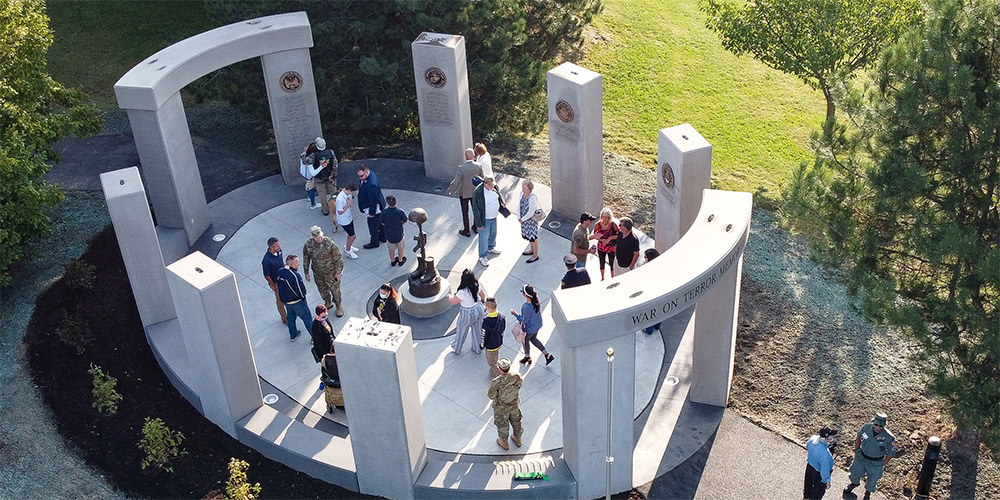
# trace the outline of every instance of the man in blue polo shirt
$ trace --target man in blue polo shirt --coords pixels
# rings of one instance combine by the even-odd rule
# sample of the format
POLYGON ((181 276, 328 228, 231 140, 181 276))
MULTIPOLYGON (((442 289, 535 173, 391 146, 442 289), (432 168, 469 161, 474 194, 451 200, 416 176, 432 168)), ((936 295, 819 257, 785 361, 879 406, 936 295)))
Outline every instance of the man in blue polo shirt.
POLYGON ((287 315, 286 310, 278 295, 277 280, 277 273, 284 265, 284 260, 279 240, 275 237, 271 237, 267 241, 268 248, 262 259, 262 266, 263 276, 275 295, 276 306, 283 323, 287 324, 287 315))
POLYGON ((832 454, 829 448, 838 432, 827 427, 823 427, 818 434, 810 437, 806 444, 808 456, 804 483, 803 498, 807 500, 820 500, 831 486, 831 475, 834 463, 832 454))

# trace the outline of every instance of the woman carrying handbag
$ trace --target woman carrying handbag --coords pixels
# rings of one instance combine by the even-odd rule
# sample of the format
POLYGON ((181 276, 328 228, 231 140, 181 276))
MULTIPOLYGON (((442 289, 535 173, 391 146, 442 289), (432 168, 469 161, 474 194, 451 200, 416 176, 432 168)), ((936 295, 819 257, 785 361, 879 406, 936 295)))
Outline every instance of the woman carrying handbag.
POLYGON ((542 353, 548 365, 554 360, 554 356, 547 351, 543 343, 537 339, 537 335, 542 326, 542 319, 539 299, 533 286, 525 284, 521 291, 526 301, 522 305, 520 314, 514 309, 509 310, 519 323, 514 327, 513 334, 518 337, 518 327, 524 330, 524 337, 523 344, 525 357, 520 360, 521 364, 530 364, 532 360, 530 354, 530 345, 534 344, 542 353))

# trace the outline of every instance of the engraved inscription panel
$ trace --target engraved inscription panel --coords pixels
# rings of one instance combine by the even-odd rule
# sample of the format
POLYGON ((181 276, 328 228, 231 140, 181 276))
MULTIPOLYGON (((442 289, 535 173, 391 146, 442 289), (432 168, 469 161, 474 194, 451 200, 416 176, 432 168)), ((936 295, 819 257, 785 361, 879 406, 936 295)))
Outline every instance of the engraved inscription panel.
POLYGON ((422 94, 423 107, 421 111, 421 123, 426 124, 444 126, 453 126, 455 123, 454 112, 449 95, 445 92, 430 90, 424 90, 422 94))

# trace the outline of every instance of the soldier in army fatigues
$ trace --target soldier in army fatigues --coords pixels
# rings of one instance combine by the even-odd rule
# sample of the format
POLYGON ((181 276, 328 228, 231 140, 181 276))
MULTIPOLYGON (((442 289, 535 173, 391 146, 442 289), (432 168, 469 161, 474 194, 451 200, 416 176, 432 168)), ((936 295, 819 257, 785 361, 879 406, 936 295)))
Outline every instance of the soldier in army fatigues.
POLYGON ((493 401, 494 421, 498 431, 497 443, 505 450, 509 450, 508 437, 510 427, 513 426, 513 435, 509 438, 520 448, 523 429, 521 424, 522 416, 519 406, 519 390, 523 383, 523 377, 518 373, 509 373, 511 365, 510 359, 504 357, 499 359, 496 366, 501 371, 500 375, 493 379, 487 395, 493 401))
POLYGON ((862 477, 867 475, 864 500, 869 500, 871 495, 875 491, 878 480, 882 477, 885 464, 896 455, 897 449, 893 434, 886 428, 887 414, 878 412, 871 422, 864 424, 857 434, 854 447, 855 456, 849 472, 850 484, 844 491, 845 498, 859 484, 862 477))
POLYGON ((341 275, 344 265, 340 250, 335 242, 323 234, 322 229, 318 226, 312 226, 311 231, 312 236, 305 244, 303 248, 303 256, 306 281, 310 281, 310 268, 316 277, 316 285, 326 307, 331 310, 335 304, 337 317, 342 317, 344 313, 341 303, 341 275))

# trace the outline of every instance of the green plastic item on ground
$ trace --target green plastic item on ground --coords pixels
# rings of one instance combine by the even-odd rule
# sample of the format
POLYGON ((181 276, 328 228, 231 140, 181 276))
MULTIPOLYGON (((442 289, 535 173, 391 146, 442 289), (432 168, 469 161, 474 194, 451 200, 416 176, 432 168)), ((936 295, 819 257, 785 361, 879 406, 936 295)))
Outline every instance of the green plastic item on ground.
POLYGON ((546 481, 550 481, 550 478, 546 475, 540 472, 520 472, 514 474, 513 478, 515 481, 522 480, 544 479, 546 481))

